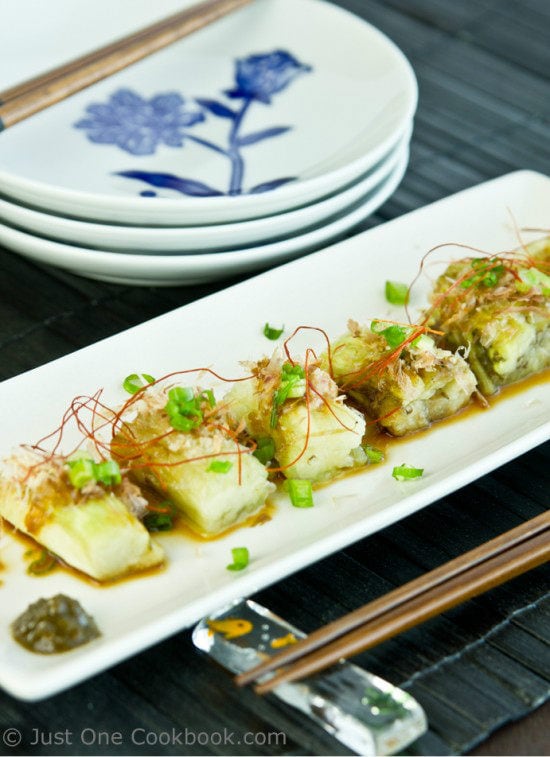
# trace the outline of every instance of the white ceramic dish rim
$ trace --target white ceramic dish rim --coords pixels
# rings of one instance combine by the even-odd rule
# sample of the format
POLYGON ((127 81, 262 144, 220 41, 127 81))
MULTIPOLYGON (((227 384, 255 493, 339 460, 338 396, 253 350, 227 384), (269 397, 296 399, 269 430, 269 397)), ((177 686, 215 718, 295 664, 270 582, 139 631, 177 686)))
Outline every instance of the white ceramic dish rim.
MULTIPOLYGON (((513 394, 490 411, 499 417, 522 406, 517 397, 523 396, 523 404, 531 410, 519 418, 514 414, 503 432, 499 424, 491 424, 491 444, 481 456, 471 437, 472 417, 465 418, 466 434, 471 443, 468 449, 452 456, 444 468, 431 473, 429 479, 407 484, 394 483, 389 503, 334 531, 328 531, 325 536, 265 564, 251 565, 249 571, 232 577, 217 589, 204 594, 189 606, 173 600, 171 608, 164 602, 160 616, 148 611, 145 615, 146 621, 115 637, 58 658, 48 667, 50 661, 30 657, 31 667, 23 673, 16 667, 0 666, 0 684, 13 695, 30 700, 50 695, 78 682, 188 626, 236 598, 247 596, 295 571, 395 522, 474 480, 546 440, 550 434, 548 415, 548 395, 531 387, 520 394, 513 394), (533 427, 533 418, 540 419, 533 427)), ((104 375, 106 368, 101 359, 121 355, 125 344, 132 350, 136 342, 148 344, 153 333, 170 334, 174 327, 185 329, 185 320, 196 321, 217 306, 224 310, 233 303, 245 302, 249 293, 256 292, 264 300, 270 281, 273 303, 278 302, 279 285, 293 277, 304 280, 304 275, 322 269, 324 275, 333 276, 333 249, 328 249, 215 294, 0 384, 0 402, 14 403, 21 392, 32 401, 32 389, 56 381, 60 375, 67 382, 63 396, 77 384, 82 387, 82 364, 95 366, 104 375)), ((512 189, 524 191, 526 184, 550 197, 550 179, 523 170, 462 192, 347 240, 336 247, 352 264, 371 242, 377 250, 385 239, 391 239, 391 250, 396 250, 394 235, 403 235, 412 245, 412 236, 420 229, 431 229, 436 218, 454 215, 465 202, 470 208, 482 206, 483 225, 492 209, 488 200, 494 191, 510 195, 512 189)), ((407 442, 425 455, 436 450, 424 441, 431 437, 420 436, 407 442)), ((332 490, 343 491, 355 476, 332 484, 332 490)), ((141 579, 149 602, 153 601, 147 579, 141 579)), ((380 281, 373 282, 377 292, 386 272, 381 272, 380 281)), ((457 427, 452 425, 447 431, 456 439, 457 427)), ((377 307, 383 300, 383 294, 377 294, 378 301, 368 307, 377 307)), ((247 324, 246 335, 256 331, 254 324, 247 324)), ((506 209, 499 206, 499 221, 505 217, 506 209)), ((291 518, 300 517, 307 511, 291 512, 291 518)), ((487 428, 481 412, 477 425, 487 428)), ((235 339, 239 344, 244 337, 240 329, 235 339)), ((376 477, 378 469, 364 475, 376 477)), ((346 299, 344 310, 350 307, 346 299)), ((316 510, 305 513, 310 517, 316 510)), ((388 254, 386 264, 392 263, 388 254)))
MULTIPOLYGON (((378 29, 350 12, 323 2, 338 17, 345 17, 366 28, 385 43, 390 54, 394 56, 402 67, 403 84, 407 94, 407 102, 400 110, 400 115, 393 128, 389 130, 374 148, 345 164, 314 177, 298 180, 267 193, 234 197, 183 198, 154 198, 154 218, 160 224, 181 224, 184 217, 189 213, 196 218, 198 223, 244 220, 276 213, 308 203, 334 192, 370 169, 395 145, 407 124, 411 122, 417 106, 418 87, 412 66, 397 45, 378 29)), ((17 176, 11 172, 0 170, 0 185, 4 194, 44 210, 58 211, 66 215, 102 221, 120 221, 131 225, 136 217, 148 215, 148 202, 151 198, 130 198, 107 194, 71 190, 48 183, 17 176)))
POLYGON ((214 273, 226 275, 259 267, 315 246, 344 232, 367 217, 393 194, 403 177, 408 163, 408 149, 406 149, 390 175, 364 198, 347 211, 325 226, 321 226, 312 231, 274 243, 233 251, 177 255, 126 254, 68 245, 44 239, 0 224, 0 242, 9 248, 40 261, 69 269, 79 273, 106 274, 111 273, 116 276, 127 276, 147 283, 149 276, 186 274, 205 275, 211 279, 215 278, 214 273))
POLYGON ((156 253, 167 252, 201 253, 208 250, 213 252, 237 248, 246 244, 256 244, 292 235, 343 211, 371 190, 393 170, 407 148, 412 130, 412 123, 396 146, 373 170, 339 192, 312 204, 271 216, 233 223, 200 226, 162 227, 131 226, 93 223, 44 212, 0 198, 0 223, 5 222, 22 230, 47 239, 92 247, 108 251, 118 251, 130 253, 136 250, 156 253))

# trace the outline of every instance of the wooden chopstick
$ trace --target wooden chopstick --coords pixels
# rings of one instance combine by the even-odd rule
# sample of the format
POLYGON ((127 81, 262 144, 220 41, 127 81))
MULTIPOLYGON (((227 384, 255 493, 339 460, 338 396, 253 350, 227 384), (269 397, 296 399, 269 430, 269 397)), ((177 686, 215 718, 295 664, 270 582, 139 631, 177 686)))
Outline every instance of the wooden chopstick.
POLYGON ((336 640, 301 659, 293 666, 276 675, 268 681, 255 687, 257 693, 264 694, 281 684, 311 675, 332 665, 340 660, 357 654, 421 623, 459 604, 538 566, 550 559, 550 532, 547 530, 473 568, 464 575, 456 577, 396 609, 336 640))
POLYGON ((320 629, 261 664, 237 677, 236 683, 243 685, 257 679, 274 670, 298 659, 297 663, 256 688, 259 693, 265 693, 281 683, 303 677, 335 663, 340 659, 365 650, 462 602, 541 564, 550 558, 550 512, 546 512, 422 576, 320 629))
POLYGON ((0 131, 111 75, 251 2, 253 0, 205 0, 205 1, 90 53, 0 93, 0 131))
POLYGON ((63 76, 68 73, 75 71, 88 64, 153 34, 179 20, 182 14, 181 10, 176 14, 162 19, 123 38, 120 38, 109 44, 45 72, 15 85, 0 92, 0 105, 4 105, 13 100, 26 94, 32 90, 40 88, 63 76))
POLYGON ((370 621, 441 584, 451 578, 462 575, 469 569, 547 529, 550 525, 550 512, 545 512, 501 535, 415 579, 312 633, 296 644, 288 647, 254 668, 239 675, 235 680, 238 685, 246 685, 265 673, 287 664, 329 642, 370 621))

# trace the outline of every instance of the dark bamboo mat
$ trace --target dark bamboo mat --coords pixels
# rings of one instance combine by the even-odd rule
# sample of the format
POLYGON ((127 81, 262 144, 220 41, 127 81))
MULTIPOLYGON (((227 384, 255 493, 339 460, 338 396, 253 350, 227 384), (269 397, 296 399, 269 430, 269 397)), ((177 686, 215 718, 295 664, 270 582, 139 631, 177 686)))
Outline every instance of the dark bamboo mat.
MULTIPOLYGON (((394 39, 410 58, 419 79, 420 97, 409 170, 396 194, 358 230, 373 226, 469 186, 521 167, 550 173, 550 6, 546 0, 340 0, 336 3, 369 20, 394 39)), ((25 740, 9 754, 344 754, 348 751, 289 708, 269 698, 262 700, 248 691, 236 691, 226 673, 194 652, 186 631, 63 694, 37 704, 20 703, 0 693, 0 728, 19 727, 25 740), (130 739, 134 728, 152 734, 188 734, 187 743, 139 745, 130 739), (30 746, 35 730, 73 733, 72 743, 30 746), (86 728, 105 732, 104 742, 85 745, 80 738, 86 728), (120 747, 107 739, 116 731, 124 735, 120 747), (257 734, 253 744, 243 743, 245 733, 257 734), (199 733, 206 734, 206 743, 190 742, 199 733)), ((425 706, 431 730, 410 749, 411 754, 465 753, 505 723, 524 717, 548 697, 550 672, 548 568, 541 568, 360 656, 359 664, 410 691, 425 706)), ((550 445, 546 444, 413 516, 318 563, 261 592, 257 599, 308 631, 549 507, 550 445)), ((187 289, 132 289, 93 282, 35 264, 0 249, 0 379, 4 379, 217 290, 234 281, 187 289)), ((0 742, 0 755, 9 752, 0 742)), ((524 741, 520 753, 529 753, 524 741)))

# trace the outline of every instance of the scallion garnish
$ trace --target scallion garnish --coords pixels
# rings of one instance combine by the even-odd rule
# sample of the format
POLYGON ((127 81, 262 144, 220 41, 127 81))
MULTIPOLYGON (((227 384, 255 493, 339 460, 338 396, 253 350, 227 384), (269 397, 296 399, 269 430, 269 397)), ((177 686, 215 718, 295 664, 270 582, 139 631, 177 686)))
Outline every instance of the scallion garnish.
POLYGON ((146 529, 151 532, 173 530, 173 520, 177 513, 175 506, 169 500, 165 500, 160 503, 150 504, 146 508, 150 511, 143 517, 143 523, 146 529))
POLYGON ((233 563, 226 566, 227 570, 236 571, 242 570, 248 566, 249 562, 249 552, 248 548, 244 547, 236 547, 231 550, 233 559, 233 563))
POLYGON ((143 523, 146 529, 150 532, 168 531, 173 529, 173 518, 171 514, 152 512, 144 516, 143 523))
POLYGON ((407 304, 408 300, 409 288, 407 284, 388 280, 385 284, 385 296, 387 301, 392 304, 399 305, 403 305, 407 304))
POLYGON ((89 483, 96 480, 95 479, 94 461, 89 458, 81 457, 76 459, 67 461, 69 482, 76 488, 80 489, 89 483))
POLYGON ((200 397, 209 404, 209 405, 212 409, 214 407, 216 403, 214 393, 211 389, 209 389, 201 392, 200 397))
POLYGON ((471 260, 471 266, 474 272, 473 275, 463 280, 459 285, 463 288, 469 288, 475 285, 481 285, 492 288, 497 284, 500 278, 505 271, 504 265, 500 264, 498 258, 486 259, 479 258, 471 260))
POLYGON ((288 362, 282 365, 280 385, 273 395, 273 403, 270 421, 271 428, 276 428, 280 408, 287 399, 303 397, 306 392, 306 383, 304 370, 300 365, 294 364, 288 362))
POLYGON ((362 444, 362 448, 366 455, 369 464, 375 464, 379 463, 383 461, 385 456, 383 451, 379 449, 368 444, 362 444))
POLYGON ((284 326, 280 329, 273 327, 268 323, 266 321, 263 331, 264 336, 269 339, 274 341, 280 338, 284 330, 284 326))
POLYGON ((207 470, 215 473, 224 474, 228 473, 234 464, 230 461, 214 460, 208 466, 207 470))
POLYGON ((207 401, 210 406, 214 400, 212 392, 203 392, 200 396, 195 396, 194 390, 190 387, 174 387, 168 391, 168 401, 164 409, 168 415, 170 425, 175 429, 181 431, 188 432, 199 427, 202 423, 204 418, 201 405, 201 401, 207 401))
POLYGON ((307 480, 293 479, 288 479, 287 484, 288 490, 291 502, 294 507, 303 508, 314 507, 312 487, 311 481, 307 480))
POLYGON ((113 460, 107 460, 100 463, 94 463, 94 472, 96 481, 100 482, 107 486, 121 483, 121 474, 119 466, 117 462, 113 460))
POLYGON ((273 439, 270 437, 260 437, 257 441, 257 446, 253 453, 254 456, 264 465, 268 464, 275 456, 275 445, 273 439))
POLYGON ((383 331, 382 334, 391 348, 396 348, 404 342, 408 335, 408 329, 396 325, 392 325, 383 331))
POLYGON ((134 373, 127 376, 123 382, 123 387, 125 391, 132 395, 136 393, 147 384, 154 383, 155 379, 150 375, 146 373, 138 374, 134 373))
POLYGON ((82 456, 72 460, 67 460, 69 482, 76 488, 80 489, 92 482, 102 483, 106 486, 118 485, 121 481, 121 475, 120 468, 117 462, 113 460, 106 460, 99 463, 94 462, 91 458, 82 456))
POLYGON ((393 467, 392 475, 395 479, 399 481, 403 481, 421 477, 423 475, 424 469, 418 468, 404 464, 393 467))
POLYGON ((386 326, 384 322, 376 321, 371 322, 371 331, 385 338, 386 342, 391 348, 395 348, 404 342, 411 333, 411 329, 410 327, 393 324, 386 326))

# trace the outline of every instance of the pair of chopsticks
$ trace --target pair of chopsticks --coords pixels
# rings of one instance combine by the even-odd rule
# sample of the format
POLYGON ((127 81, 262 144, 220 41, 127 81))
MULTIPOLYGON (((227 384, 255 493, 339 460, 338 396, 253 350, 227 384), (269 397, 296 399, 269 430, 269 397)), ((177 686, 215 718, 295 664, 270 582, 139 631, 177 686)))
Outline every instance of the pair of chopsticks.
POLYGON ((0 93, 0 131, 111 75, 249 3, 252 0, 207 0, 197 5, 175 14, 90 53, 8 89, 0 93))
POLYGON ((550 510, 540 515, 425 574, 312 633, 307 637, 239 676, 234 680, 240 686, 250 683, 284 666, 283 670, 254 688, 257 693, 264 694, 281 684, 311 675, 336 663, 340 660, 362 652, 461 603, 503 583, 550 560, 550 510))

